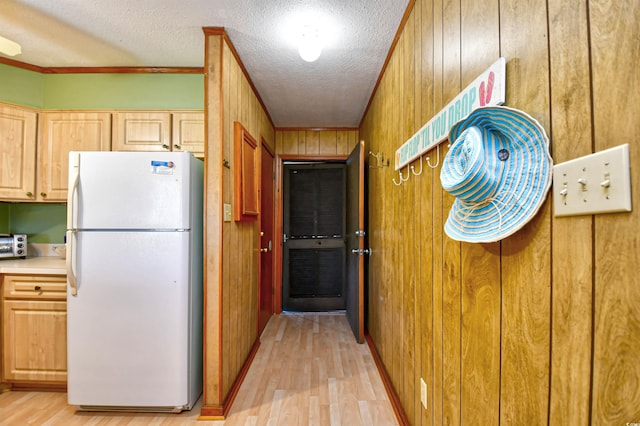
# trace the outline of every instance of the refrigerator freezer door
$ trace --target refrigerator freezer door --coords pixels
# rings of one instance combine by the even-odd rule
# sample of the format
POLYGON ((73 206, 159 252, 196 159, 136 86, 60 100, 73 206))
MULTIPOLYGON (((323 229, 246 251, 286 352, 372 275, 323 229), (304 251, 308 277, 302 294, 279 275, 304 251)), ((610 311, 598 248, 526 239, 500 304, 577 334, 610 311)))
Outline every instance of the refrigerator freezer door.
POLYGON ((190 280, 188 262, 190 232, 88 232, 80 231, 76 235, 79 250, 74 254, 78 289, 77 296, 68 295, 68 400, 70 404, 82 406, 151 407, 183 406, 189 404, 189 284, 190 280))
POLYGON ((138 152, 70 152, 70 185, 77 174, 78 179, 75 188, 70 187, 68 226, 69 229, 188 229, 190 225, 189 209, 190 203, 190 173, 192 161, 196 161, 189 152, 166 153, 138 152))

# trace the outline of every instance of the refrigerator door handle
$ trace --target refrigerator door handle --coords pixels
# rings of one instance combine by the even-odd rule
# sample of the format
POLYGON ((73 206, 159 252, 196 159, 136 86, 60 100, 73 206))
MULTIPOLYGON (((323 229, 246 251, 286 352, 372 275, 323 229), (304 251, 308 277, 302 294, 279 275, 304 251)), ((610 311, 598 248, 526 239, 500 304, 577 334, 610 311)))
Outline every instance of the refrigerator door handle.
POLYGON ((80 152, 70 152, 69 159, 69 185, 67 203, 67 231, 66 236, 67 250, 66 261, 67 279, 69 283, 72 297, 77 295, 77 278, 73 270, 74 245, 76 234, 76 230, 74 222, 75 216, 75 212, 74 195, 76 194, 79 183, 80 152))
POLYGON ((73 245, 76 234, 75 230, 67 230, 66 235, 66 241, 67 246, 66 253, 66 265, 67 279, 69 283, 71 295, 73 296, 77 296, 77 278, 74 272, 73 267, 74 248, 73 245))
POLYGON ((80 152, 70 152, 69 159, 69 180, 67 202, 67 229, 75 229, 74 221, 75 215, 74 195, 76 194, 79 183, 80 152))

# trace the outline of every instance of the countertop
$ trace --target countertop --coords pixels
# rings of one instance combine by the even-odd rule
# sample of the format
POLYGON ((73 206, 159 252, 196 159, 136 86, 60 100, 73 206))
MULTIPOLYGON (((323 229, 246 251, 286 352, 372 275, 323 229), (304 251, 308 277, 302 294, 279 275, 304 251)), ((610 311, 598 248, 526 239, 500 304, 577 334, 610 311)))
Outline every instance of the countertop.
POLYGON ((0 259, 0 274, 38 274, 61 275, 66 275, 66 260, 57 256, 39 256, 37 257, 28 257, 25 259, 0 259))

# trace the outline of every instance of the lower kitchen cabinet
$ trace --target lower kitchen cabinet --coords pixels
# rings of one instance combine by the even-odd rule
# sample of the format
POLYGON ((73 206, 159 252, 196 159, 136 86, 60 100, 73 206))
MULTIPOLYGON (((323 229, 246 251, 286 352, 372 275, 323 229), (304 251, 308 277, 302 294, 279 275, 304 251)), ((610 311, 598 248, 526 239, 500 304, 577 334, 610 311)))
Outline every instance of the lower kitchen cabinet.
POLYGON ((2 382, 25 384, 66 384, 67 375, 66 358, 66 278, 62 276, 36 275, 4 275, 2 281, 3 286, 2 317, 3 338, 2 353, 2 382))

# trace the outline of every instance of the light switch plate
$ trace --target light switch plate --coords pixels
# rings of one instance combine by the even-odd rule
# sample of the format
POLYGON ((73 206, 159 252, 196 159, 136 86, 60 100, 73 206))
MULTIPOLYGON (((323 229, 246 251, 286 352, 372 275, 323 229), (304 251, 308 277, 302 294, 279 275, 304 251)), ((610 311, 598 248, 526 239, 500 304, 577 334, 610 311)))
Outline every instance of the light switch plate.
POLYGON ((224 209, 223 215, 224 215, 223 221, 226 222, 230 222, 232 218, 232 211, 231 204, 226 204, 226 203, 223 205, 224 209))
POLYGON ((619 146, 558 164, 553 167, 553 192, 554 216, 567 216, 632 211, 631 198, 629 147, 628 143, 619 146))

